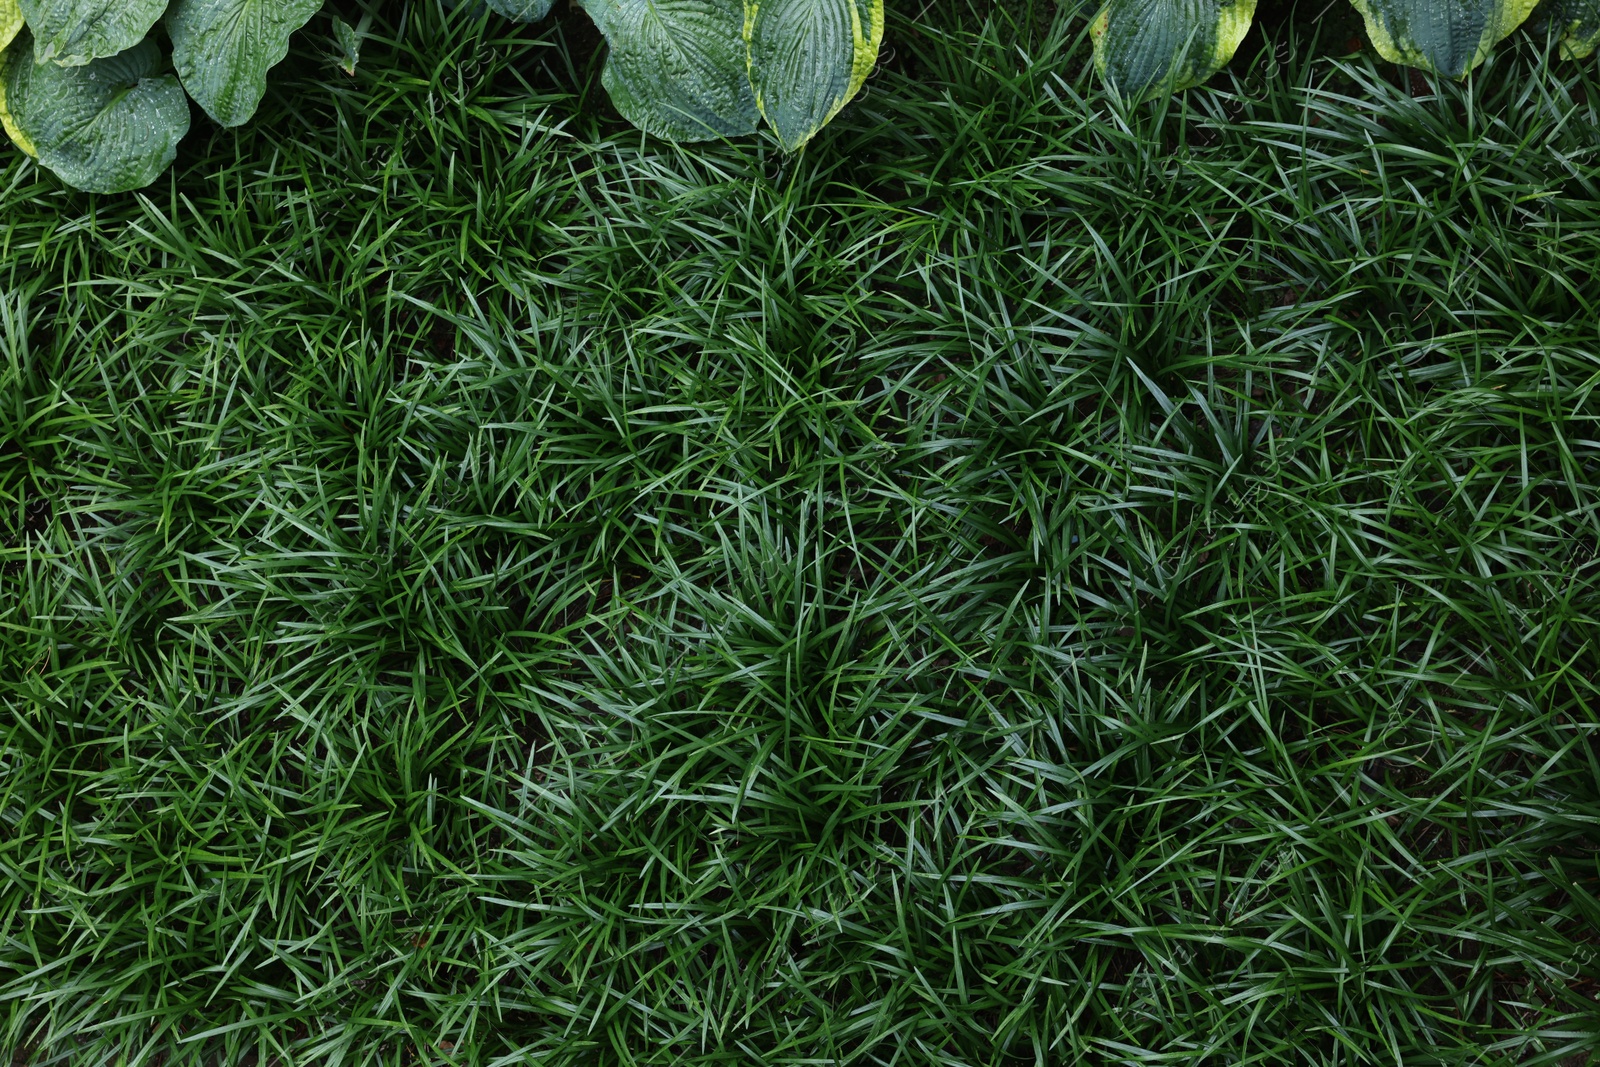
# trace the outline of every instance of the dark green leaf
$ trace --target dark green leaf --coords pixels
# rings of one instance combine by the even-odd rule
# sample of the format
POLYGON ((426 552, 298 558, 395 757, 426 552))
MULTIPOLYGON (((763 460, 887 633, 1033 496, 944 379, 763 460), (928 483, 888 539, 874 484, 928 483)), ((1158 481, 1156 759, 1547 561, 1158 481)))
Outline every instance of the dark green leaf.
POLYGON ((114 56, 143 40, 166 8, 167 0, 19 0, 20 7, 34 38, 36 57, 40 62, 53 61, 62 65, 82 65, 94 59, 114 56))
POLYGON ((757 130, 759 114, 747 71, 747 56, 742 34, 744 19, 742 0, 581 0, 611 48, 602 79, 620 113, 642 130, 684 142, 748 134, 757 130))
POLYGON ((553 0, 487 0, 488 6, 497 13, 517 21, 528 22, 540 20, 548 14, 553 4, 553 0))
POLYGON ((69 184, 91 192, 120 192, 147 186, 169 166, 189 125, 188 103, 175 77, 155 74, 160 57, 154 42, 147 40, 121 54, 73 68, 30 62, 25 48, 9 49, 0 68, 0 112, 5 115, 7 128, 22 147, 69 184))
POLYGON ((165 18, 173 43, 175 67, 188 93, 218 122, 225 126, 239 126, 253 115, 265 91, 267 72, 287 55, 289 38, 321 7, 321 0, 176 0, 165 18))

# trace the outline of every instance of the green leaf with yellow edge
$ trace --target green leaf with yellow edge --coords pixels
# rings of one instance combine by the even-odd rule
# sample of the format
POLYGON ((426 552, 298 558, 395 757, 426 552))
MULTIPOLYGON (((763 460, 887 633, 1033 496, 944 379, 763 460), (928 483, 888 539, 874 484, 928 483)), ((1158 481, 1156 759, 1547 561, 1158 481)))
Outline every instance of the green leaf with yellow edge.
POLYGON ((1600 0, 1555 0, 1549 16, 1551 24, 1559 34, 1559 55, 1565 59, 1581 59, 1592 55, 1600 44, 1600 0))
POLYGON ((1230 60, 1251 26, 1256 0, 1109 0, 1091 25, 1095 66, 1103 78, 1122 96, 1133 100, 1184 89, 1203 83, 1230 60))
POLYGON ((217 123, 231 127, 243 124, 254 114, 265 92, 268 71, 287 56, 290 36, 304 25, 321 6, 322 0, 175 0, 165 19, 173 45, 173 61, 184 87, 217 123))
POLYGON ((608 42, 609 52, 601 80, 621 114, 643 131, 683 142, 749 134, 758 129, 759 113, 749 80, 743 33, 744 17, 743 0, 579 0, 608 42))
MULTIPOLYGON (((3 70, 6 50, 24 26, 24 21, 20 6, 15 0, 0 0, 0 70, 3 70)), ((0 126, 18 147, 31 156, 37 154, 20 130, 16 129, 5 106, 4 83, 0 78, 0 126)))
POLYGON ((1463 77, 1486 58, 1493 46, 1528 18, 1539 0, 1351 0, 1365 21, 1369 36, 1380 55, 1389 61, 1429 70, 1448 77, 1463 77))
POLYGON ((153 41, 147 40, 120 54, 80 66, 67 67, 32 62, 25 34, 0 59, 0 116, 11 139, 69 184, 89 192, 121 192, 149 185, 174 161, 177 145, 189 128, 189 106, 182 87, 173 76, 156 74, 161 55, 153 41))
POLYGON ((4 51, 22 28, 24 24, 24 18, 19 3, 15 0, 0 0, 0 52, 4 51))
POLYGON ((18 126, 9 109, 5 89, 5 72, 9 61, 6 49, 0 49, 0 127, 15 146, 29 156, 37 158, 37 150, 29 138, 18 126))
POLYGON ((19 5, 33 36, 37 61, 73 66, 119 54, 143 40, 160 17, 168 0, 20 0, 19 5))
POLYGON ((884 9, 882 0, 745 0, 745 34, 750 76, 760 110, 786 149, 794 152, 804 145, 858 93, 876 63, 883 35, 884 9))

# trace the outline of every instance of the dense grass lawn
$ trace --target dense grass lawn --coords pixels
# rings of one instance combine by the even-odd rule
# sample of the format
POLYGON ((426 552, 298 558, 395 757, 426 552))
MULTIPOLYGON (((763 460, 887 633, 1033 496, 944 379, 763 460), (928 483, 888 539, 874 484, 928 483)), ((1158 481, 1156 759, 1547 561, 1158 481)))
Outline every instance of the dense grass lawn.
POLYGON ((0 1049, 14 1065, 1275 1064, 1592 1064, 1600 1034, 1600 68, 1558 61, 1523 34, 1464 86, 1403 77, 1354 48, 1346 14, 1267 15, 1211 90, 1123 112, 1087 71, 1086 12, 1036 0, 899 2, 871 90, 795 160, 760 142, 675 149, 621 124, 600 87, 596 37, 576 9, 543 28, 449 14, 421 0, 384 6, 355 79, 335 70, 326 16, 311 24, 254 127, 231 133, 199 121, 172 174, 139 196, 76 195, 10 151, 0 178, 0 1049))

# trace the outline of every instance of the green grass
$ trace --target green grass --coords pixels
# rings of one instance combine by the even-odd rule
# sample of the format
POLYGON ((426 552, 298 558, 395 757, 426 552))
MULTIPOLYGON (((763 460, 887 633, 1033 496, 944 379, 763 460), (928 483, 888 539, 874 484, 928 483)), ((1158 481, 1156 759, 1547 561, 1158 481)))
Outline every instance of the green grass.
POLYGON ((1600 76, 1523 36, 1464 85, 1404 80, 1347 47, 1346 17, 1266 18, 1212 88, 1122 114, 1086 70, 1085 12, 1030 0, 894 3, 885 60, 866 94, 796 160, 759 141, 681 149, 640 137, 608 109, 593 34, 577 11, 535 29, 386 4, 354 80, 333 69, 327 19, 315 20, 251 128, 195 127, 172 174, 139 196, 76 195, 11 152, 0 176, 0 1046, 14 1065, 1027 1064, 1591 1064, 1600 1055, 1600 76))

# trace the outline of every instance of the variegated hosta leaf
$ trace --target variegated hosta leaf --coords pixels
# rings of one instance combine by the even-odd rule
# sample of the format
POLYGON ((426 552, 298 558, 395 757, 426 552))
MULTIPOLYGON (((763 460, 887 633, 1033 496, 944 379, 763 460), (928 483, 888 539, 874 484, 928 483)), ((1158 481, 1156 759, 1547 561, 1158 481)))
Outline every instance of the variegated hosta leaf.
POLYGON ((749 134, 758 129, 759 115, 748 77, 746 51, 742 34, 744 21, 743 0, 580 0, 610 46, 602 81, 622 116, 646 132, 685 142, 749 134))
POLYGON ((21 10, 34 38, 36 57, 39 62, 52 61, 62 65, 82 65, 94 59, 113 56, 130 48, 145 38, 166 7, 167 0, 20 0, 21 10))
MULTIPOLYGON (((7 47, 0 47, 0 127, 17 147, 29 156, 36 157, 37 152, 24 133, 17 127, 8 107, 5 92, 6 74, 10 60, 7 47)), ((16 38, 21 26, 11 28, 6 44, 8 46, 16 38)), ((27 39, 24 39, 23 46, 19 50, 26 51, 27 39)))
POLYGON ((745 0, 745 27, 750 75, 759 108, 787 150, 797 151, 829 121, 859 91, 876 62, 882 38, 884 18, 883 0, 745 0))
POLYGON ((1555 0, 1550 16, 1551 23, 1560 35, 1560 56, 1567 59, 1580 59, 1591 55, 1600 44, 1600 0, 1555 0))
POLYGON ((0 116, 13 140, 69 184, 90 192, 120 192, 143 187, 156 179, 175 159, 177 145, 189 128, 189 107, 182 87, 172 75, 154 75, 161 56, 153 41, 146 40, 119 55, 72 68, 33 62, 23 47, 9 49, 0 64, 0 116))
POLYGON ((310 19, 320 7, 323 0, 174 0, 165 20, 173 43, 173 61, 184 87, 212 118, 224 126, 239 126, 253 115, 264 95, 268 71, 287 56, 290 36, 310 19))
POLYGON ((1251 25, 1257 0, 1109 0, 1091 26, 1096 70, 1122 95, 1132 100, 1191 87, 1205 81, 1231 59, 1251 25))
POLYGON ((1364 18, 1368 34, 1380 55, 1392 62, 1422 68, 1450 77, 1462 77, 1486 58, 1492 47, 1528 18, 1539 0, 1351 0, 1364 18))
POLYGON ((532 22, 545 18, 553 5, 553 0, 487 0, 488 6, 497 13, 517 21, 532 22))
POLYGON ((0 0, 0 52, 3 52, 21 29, 24 24, 23 14, 17 0, 0 0))

